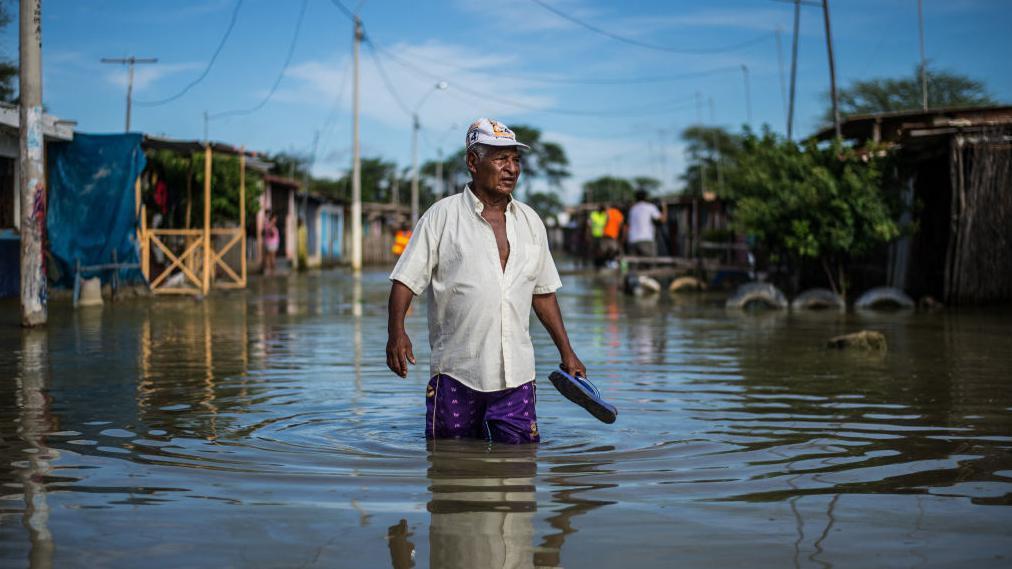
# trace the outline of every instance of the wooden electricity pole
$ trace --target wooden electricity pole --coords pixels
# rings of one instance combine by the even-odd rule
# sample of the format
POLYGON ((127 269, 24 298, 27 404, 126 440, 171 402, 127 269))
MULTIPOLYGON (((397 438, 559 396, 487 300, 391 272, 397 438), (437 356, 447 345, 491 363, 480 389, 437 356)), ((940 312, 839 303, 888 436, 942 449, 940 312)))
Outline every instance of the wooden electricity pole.
POLYGON ((832 42, 830 18, 830 14, 828 0, 822 0, 824 16, 824 20, 830 73, 830 84, 835 135, 837 139, 842 138, 841 126, 836 85, 835 62, 832 42))
POLYGON ((20 238, 20 301, 22 326, 29 327, 44 325, 47 321, 47 285, 44 254, 46 227, 46 197, 44 163, 44 147, 41 70, 41 0, 20 0, 19 29, 19 88, 20 106, 19 110, 20 238))
POLYGON ((800 0, 795 0, 794 21, 793 29, 792 52, 790 82, 789 105, 787 121, 787 136, 788 140, 792 140, 793 132, 793 124, 795 105, 796 81, 798 44, 799 40, 800 12, 800 0))
POLYGON ((125 132, 130 132, 132 99, 132 92, 134 77, 134 68, 135 64, 151 64, 159 62, 157 58, 137 58, 132 56, 127 58, 102 58, 100 63, 124 64, 128 65, 128 85, 126 99, 126 109, 125 132))

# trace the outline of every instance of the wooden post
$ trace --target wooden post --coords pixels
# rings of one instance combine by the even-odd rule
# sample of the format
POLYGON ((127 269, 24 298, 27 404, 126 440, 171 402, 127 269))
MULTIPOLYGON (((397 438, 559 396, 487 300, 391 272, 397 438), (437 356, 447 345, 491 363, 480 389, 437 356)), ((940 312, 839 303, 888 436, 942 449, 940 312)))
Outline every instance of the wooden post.
POLYGON ((246 260, 247 248, 245 231, 246 219, 246 205, 245 201, 246 189, 245 185, 246 161, 244 148, 240 147, 240 165, 239 222, 241 235, 240 242, 240 249, 241 253, 240 266, 241 286, 245 288, 247 279, 247 264, 246 260))
POLYGON ((142 204, 141 183, 141 175, 139 174, 135 181, 135 212, 138 222, 138 241, 140 256, 140 262, 142 274, 146 280, 150 281, 149 272, 149 251, 146 221, 146 207, 142 204))
POLYGON ((146 206, 142 205, 140 217, 141 247, 141 268, 144 279, 150 281, 150 269, 149 265, 150 255, 150 245, 147 226, 146 225, 146 206))
POLYGON ((210 144, 205 145, 205 163, 204 168, 205 172, 204 181, 204 214, 203 237, 204 246, 203 259, 203 270, 202 293, 206 295, 210 287, 211 257, 212 248, 210 226, 211 228, 211 187, 212 165, 212 150, 210 144))

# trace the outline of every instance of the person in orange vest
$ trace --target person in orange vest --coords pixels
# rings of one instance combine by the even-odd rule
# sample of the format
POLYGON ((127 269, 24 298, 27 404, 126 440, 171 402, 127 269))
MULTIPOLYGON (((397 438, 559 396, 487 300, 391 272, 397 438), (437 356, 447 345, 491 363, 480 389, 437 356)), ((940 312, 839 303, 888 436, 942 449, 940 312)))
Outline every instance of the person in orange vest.
POLYGON ((624 221, 624 217, 620 210, 609 204, 606 209, 607 219, 603 232, 601 244, 602 257, 605 264, 610 264, 621 252, 619 241, 622 226, 624 221))
POLYGON ((411 237, 412 232, 407 225, 402 225, 400 229, 396 231, 394 238, 394 242, 391 248, 392 253, 399 257, 403 253, 411 237))

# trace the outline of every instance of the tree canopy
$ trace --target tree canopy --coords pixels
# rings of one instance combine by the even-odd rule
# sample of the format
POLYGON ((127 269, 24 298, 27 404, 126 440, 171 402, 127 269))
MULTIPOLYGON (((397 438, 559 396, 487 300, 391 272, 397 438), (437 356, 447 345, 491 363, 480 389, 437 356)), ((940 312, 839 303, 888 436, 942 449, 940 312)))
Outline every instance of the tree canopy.
POLYGON ((839 141, 820 148, 814 141, 802 146, 779 137, 768 130, 761 135, 747 132, 741 141, 742 147, 733 166, 725 174, 726 185, 721 196, 735 201, 733 220, 738 229, 755 237, 773 254, 795 261, 810 259, 818 261, 824 270, 830 287, 840 294, 846 294, 847 282, 846 277, 849 259, 898 236, 900 231, 896 206, 886 189, 889 158, 873 148, 860 154, 856 150, 841 145, 839 141))
MULTIPOLYGON (((898 78, 881 78, 855 81, 838 92, 838 98, 841 115, 865 114, 919 109, 923 106, 919 65, 911 76, 898 78)), ((927 71, 928 98, 929 108, 939 108, 990 105, 997 103, 989 94, 984 83, 957 73, 929 69, 927 71)), ((822 118, 828 122, 832 122, 832 112, 830 107, 822 118)))
POLYGON ((704 191, 724 192, 722 185, 724 178, 722 168, 728 163, 732 163, 741 151, 741 137, 722 128, 696 125, 686 128, 681 134, 681 138, 686 144, 687 166, 680 179, 684 182, 683 194, 691 196, 701 196, 704 191))
POLYGON ((632 202, 637 188, 631 180, 610 176, 603 176, 584 183, 582 202, 605 202, 618 205, 632 202))

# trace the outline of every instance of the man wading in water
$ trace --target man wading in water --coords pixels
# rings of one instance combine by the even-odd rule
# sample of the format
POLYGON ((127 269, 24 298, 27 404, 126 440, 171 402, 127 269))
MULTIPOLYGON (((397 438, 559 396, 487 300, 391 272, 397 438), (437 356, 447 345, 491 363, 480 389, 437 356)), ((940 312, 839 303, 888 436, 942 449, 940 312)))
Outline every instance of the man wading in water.
POLYGON ((415 363, 411 342, 404 329, 404 318, 413 297, 428 289, 428 323, 431 352, 430 379, 426 393, 426 438, 476 438, 516 444, 540 441, 535 409, 536 396, 534 352, 528 329, 529 315, 532 307, 559 350, 563 369, 572 374, 586 375, 586 368, 571 348, 555 293, 562 285, 548 246, 545 226, 535 210, 511 198, 521 171, 519 149, 529 147, 516 141, 515 134, 500 122, 483 118, 470 125, 466 137, 466 161, 472 180, 462 193, 438 201, 422 217, 390 277, 392 284, 389 302, 387 365, 395 373, 406 378, 409 363, 415 363))

